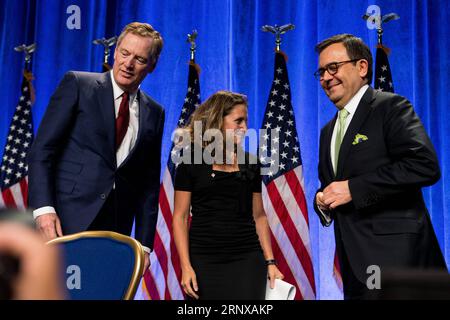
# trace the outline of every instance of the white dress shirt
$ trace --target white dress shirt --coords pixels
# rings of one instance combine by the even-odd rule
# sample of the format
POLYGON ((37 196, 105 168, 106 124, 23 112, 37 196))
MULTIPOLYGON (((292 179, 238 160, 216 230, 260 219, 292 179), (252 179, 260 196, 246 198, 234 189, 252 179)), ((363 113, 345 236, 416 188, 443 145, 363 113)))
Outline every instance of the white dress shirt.
MULTIPOLYGON (((129 122, 128 128, 123 140, 116 153, 117 168, 119 167, 130 153, 136 142, 138 134, 139 124, 139 102, 137 98, 137 91, 133 93, 129 92, 129 109, 130 113, 129 122)), ((117 84, 114 79, 113 73, 111 70, 111 76, 113 91, 115 110, 115 118, 119 117, 118 116, 119 110, 122 99, 122 95, 124 92, 117 84)))

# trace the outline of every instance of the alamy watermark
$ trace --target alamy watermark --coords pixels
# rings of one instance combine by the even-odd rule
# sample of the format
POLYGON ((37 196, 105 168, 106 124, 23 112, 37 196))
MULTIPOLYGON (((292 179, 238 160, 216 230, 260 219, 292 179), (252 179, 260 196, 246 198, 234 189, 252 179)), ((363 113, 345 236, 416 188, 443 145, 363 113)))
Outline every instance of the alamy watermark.
POLYGON ((81 28, 81 10, 79 6, 75 5, 71 5, 67 7, 66 12, 69 15, 66 21, 66 27, 70 30, 75 30, 73 29, 80 30, 81 28))
POLYGON ((235 164, 255 164, 259 161, 261 165, 261 175, 276 175, 280 169, 279 140, 279 130, 273 129, 249 129, 245 131, 239 129, 235 130, 228 129, 224 132, 218 129, 211 129, 203 130, 201 121, 195 121, 192 135, 187 129, 177 129, 172 134, 172 140, 174 147, 170 156, 173 163, 178 164, 182 163, 187 164, 235 164), (244 143, 246 140, 250 150, 258 150, 257 157, 245 157, 245 151, 239 145, 244 143))
POLYGON ((369 265, 366 270, 366 272, 369 276, 366 281, 366 285, 369 290, 373 290, 375 289, 380 290, 381 288, 381 268, 377 265, 369 265))
POLYGON ((76 289, 77 290, 81 290, 81 268, 77 265, 69 265, 66 270, 66 274, 68 274, 68 276, 66 282, 66 286, 68 290, 72 290, 76 289))
POLYGON ((381 10, 379 6, 375 5, 372 5, 368 6, 367 11, 366 11, 369 16, 366 22, 366 24, 367 28, 371 30, 379 28, 381 24, 381 10))

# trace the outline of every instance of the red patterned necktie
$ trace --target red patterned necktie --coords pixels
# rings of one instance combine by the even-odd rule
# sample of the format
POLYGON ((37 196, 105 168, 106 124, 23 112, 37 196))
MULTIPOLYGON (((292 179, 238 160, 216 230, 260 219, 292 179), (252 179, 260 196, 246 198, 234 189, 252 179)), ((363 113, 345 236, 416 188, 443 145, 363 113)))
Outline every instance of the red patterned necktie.
POLYGON ((127 91, 122 94, 122 98, 120 106, 118 115, 115 122, 116 134, 116 151, 118 150, 123 140, 128 128, 129 120, 129 95, 127 91))

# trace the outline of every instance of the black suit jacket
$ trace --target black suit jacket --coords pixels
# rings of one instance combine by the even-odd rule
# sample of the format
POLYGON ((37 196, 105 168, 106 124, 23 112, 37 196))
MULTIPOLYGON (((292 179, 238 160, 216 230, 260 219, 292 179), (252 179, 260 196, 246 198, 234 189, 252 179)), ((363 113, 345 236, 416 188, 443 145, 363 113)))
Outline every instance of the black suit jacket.
MULTIPOLYGON (((348 180, 352 199, 350 203, 336 208, 331 214, 334 219, 336 246, 340 259, 344 249, 354 273, 361 282, 366 283, 368 276, 366 272, 368 266, 377 265, 383 268, 433 267, 447 268, 434 233, 422 195, 421 188, 435 183, 441 177, 438 160, 430 140, 420 120, 415 113, 409 101, 396 94, 378 92, 369 87, 363 96, 344 136, 340 151, 337 171, 335 176, 331 163, 330 146, 337 115, 322 129, 320 138, 319 175, 321 186, 320 191, 334 181, 348 180)), ((314 200, 315 209, 324 225, 328 225, 323 219, 314 200)))
POLYGON ((123 163, 117 168, 115 145, 115 119, 113 91, 110 72, 105 73, 67 72, 52 97, 40 126, 29 155, 29 207, 36 208, 47 206, 54 206, 62 224, 63 232, 68 234, 86 230, 99 212, 115 184, 115 191, 117 198, 117 209, 120 213, 121 221, 120 229, 130 231, 135 216, 135 236, 144 245, 152 248, 158 212, 158 200, 160 180, 160 164, 161 144, 164 122, 164 109, 143 92, 139 90, 139 126, 138 135, 135 145, 123 163))

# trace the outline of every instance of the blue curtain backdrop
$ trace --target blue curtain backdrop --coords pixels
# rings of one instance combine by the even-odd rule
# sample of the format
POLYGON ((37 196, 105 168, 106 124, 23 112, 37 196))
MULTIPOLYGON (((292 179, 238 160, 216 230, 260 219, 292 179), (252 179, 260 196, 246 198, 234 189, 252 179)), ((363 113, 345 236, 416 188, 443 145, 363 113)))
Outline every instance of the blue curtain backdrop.
POLYGON ((218 89, 228 89, 246 94, 249 98, 249 127, 260 127, 273 75, 274 37, 260 31, 261 25, 293 23, 297 28, 284 36, 282 48, 289 57, 288 66, 293 96, 293 103, 303 159, 306 191, 310 221, 314 268, 319 299, 340 298, 332 273, 334 243, 332 230, 321 227, 311 205, 318 183, 317 174, 319 129, 335 114, 335 107, 330 103, 313 76, 318 61, 313 46, 322 39, 338 33, 352 33, 362 38, 375 53, 376 31, 368 29, 361 18, 370 4, 380 5, 383 13, 396 12, 402 18, 385 25, 384 44, 392 49, 390 60, 396 92, 410 99, 422 120, 436 148, 442 169, 442 178, 437 184, 423 190, 439 242, 450 265, 450 140, 449 87, 450 61, 450 34, 449 23, 450 1, 338 0, 259 0, 189 0, 185 1, 171 0, 95 0, 0 0, 0 149, 2 154, 10 121, 19 97, 23 56, 12 50, 14 46, 35 41, 37 46, 32 69, 35 77, 36 101, 33 110, 35 130, 39 125, 50 97, 65 72, 69 70, 101 71, 103 49, 92 44, 93 39, 118 35, 123 26, 132 21, 150 22, 164 36, 165 44, 158 67, 143 83, 142 88, 166 107, 166 119, 162 163, 166 164, 172 131, 176 125, 186 88, 189 52, 186 36, 194 27, 199 31, 197 61, 202 70, 200 78, 203 100, 218 89), (66 23, 71 14, 66 12, 70 4, 80 7, 81 29, 69 30, 66 23))

